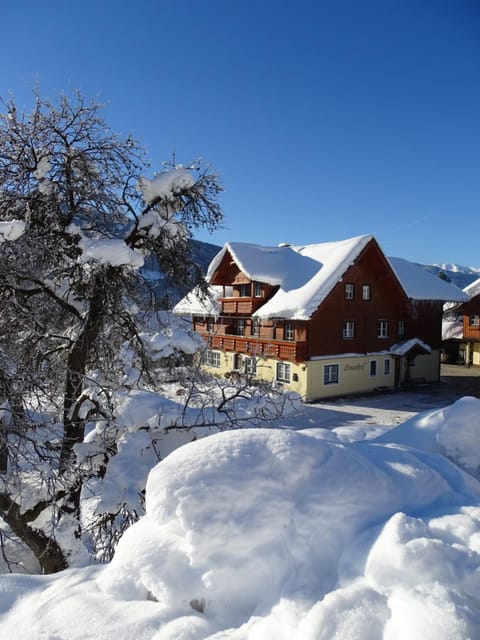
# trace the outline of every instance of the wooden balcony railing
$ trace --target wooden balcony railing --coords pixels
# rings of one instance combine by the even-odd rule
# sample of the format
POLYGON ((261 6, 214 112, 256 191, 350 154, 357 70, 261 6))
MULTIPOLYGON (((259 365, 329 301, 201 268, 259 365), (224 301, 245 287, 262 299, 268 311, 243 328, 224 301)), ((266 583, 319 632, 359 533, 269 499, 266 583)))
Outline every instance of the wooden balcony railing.
POLYGON ((307 356, 307 342, 302 342, 269 340, 265 340, 249 336, 215 335, 202 332, 201 335, 209 344, 210 348, 239 353, 243 353, 255 357, 271 357, 294 362, 301 362, 306 360, 307 356))
POLYGON ((220 299, 222 306, 222 314, 228 315, 233 314, 251 315, 255 311, 263 304, 265 303, 265 299, 258 297, 231 297, 229 298, 224 298, 220 299))

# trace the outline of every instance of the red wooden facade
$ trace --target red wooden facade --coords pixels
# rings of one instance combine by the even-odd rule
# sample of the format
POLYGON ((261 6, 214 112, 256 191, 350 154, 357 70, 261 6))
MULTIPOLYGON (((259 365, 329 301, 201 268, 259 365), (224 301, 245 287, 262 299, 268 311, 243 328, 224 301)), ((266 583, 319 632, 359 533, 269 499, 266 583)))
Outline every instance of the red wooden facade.
POLYGON ((274 295, 278 288, 261 282, 252 282, 241 272, 227 250, 210 283, 224 286, 224 296, 220 299, 221 313, 217 318, 194 317, 194 328, 209 342, 210 348, 230 352, 267 356, 298 363, 315 357, 351 353, 367 353, 388 350, 392 345, 414 337, 422 340, 434 348, 439 348, 441 339, 442 302, 413 302, 409 300, 376 241, 372 239, 309 319, 304 321, 279 318, 259 320, 252 319, 252 314, 274 295))

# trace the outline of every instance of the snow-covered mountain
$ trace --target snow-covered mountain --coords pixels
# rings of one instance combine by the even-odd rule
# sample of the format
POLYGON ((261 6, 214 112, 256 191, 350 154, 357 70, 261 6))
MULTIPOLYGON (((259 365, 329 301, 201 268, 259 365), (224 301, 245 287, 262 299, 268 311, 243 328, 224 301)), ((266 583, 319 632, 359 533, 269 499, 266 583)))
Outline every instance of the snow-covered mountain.
POLYGON ((448 264, 439 264, 429 265, 421 264, 422 267, 429 272, 435 275, 445 274, 447 280, 461 289, 463 289, 468 285, 480 278, 480 268, 462 266, 455 264, 448 264))

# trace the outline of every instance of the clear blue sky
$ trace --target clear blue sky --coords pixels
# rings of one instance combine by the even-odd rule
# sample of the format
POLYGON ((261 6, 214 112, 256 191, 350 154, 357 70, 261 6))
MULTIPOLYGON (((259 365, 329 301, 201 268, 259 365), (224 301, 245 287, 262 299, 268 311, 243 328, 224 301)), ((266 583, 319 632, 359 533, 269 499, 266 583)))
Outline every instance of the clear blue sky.
POLYGON ((213 235, 199 233, 199 239, 222 245, 227 240, 266 244, 323 242, 367 233, 375 235, 387 254, 428 263, 450 262, 480 267, 480 2, 476 0, 138 0, 132 3, 119 0, 23 0, 2 3, 0 23, 1 96, 12 92, 21 105, 31 106, 30 88, 38 81, 44 97, 78 88, 87 96, 109 102, 105 116, 116 131, 134 134, 147 148, 155 171, 175 153, 179 162, 205 157, 221 177, 226 192, 221 197, 226 227, 213 235))

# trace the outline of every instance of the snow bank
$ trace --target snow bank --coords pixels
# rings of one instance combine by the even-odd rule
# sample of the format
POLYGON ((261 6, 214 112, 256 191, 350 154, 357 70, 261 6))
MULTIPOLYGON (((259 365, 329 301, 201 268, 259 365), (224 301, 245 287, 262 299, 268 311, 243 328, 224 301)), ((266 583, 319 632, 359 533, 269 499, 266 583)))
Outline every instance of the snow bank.
MULTIPOLYGON (((480 567, 480 506, 480 485, 444 458, 401 447, 368 442, 344 445, 297 432, 261 429, 222 433, 185 446, 170 455, 151 472, 147 486, 146 516, 124 534, 114 559, 99 578, 100 587, 112 597, 128 600, 156 599, 160 605, 177 610, 177 621, 199 611, 219 633, 223 629, 222 638, 354 638, 369 640, 384 638, 445 638, 439 632, 447 621, 461 639, 480 627, 480 610, 473 600, 478 596, 477 577, 480 567), (469 537, 462 536, 459 527, 469 529, 469 537)), ((167 626, 159 638, 178 638, 167 626)), ((204 638, 193 630, 182 637, 204 638)))
POLYGON ((375 442, 392 443, 411 446, 429 452, 439 453, 455 462, 459 466, 480 479, 480 400, 473 397, 464 397, 448 407, 422 413, 408 420, 391 431, 377 438, 375 442))
MULTIPOLYGON (((344 442, 326 430, 248 429, 216 434, 176 449, 150 472, 146 491, 146 515, 125 533, 109 566, 71 570, 49 577, 8 575, 0 577, 0 636, 34 640, 39 638, 143 640, 471 640, 480 636, 480 482, 457 465, 478 472, 478 432, 480 400, 467 397, 444 409, 423 413, 374 441, 344 442)), ((138 425, 133 403, 124 405, 123 422, 138 425)), ((130 437, 142 437, 142 430, 126 432, 125 450, 130 437)), ((139 404, 159 410, 153 399, 139 404)))

